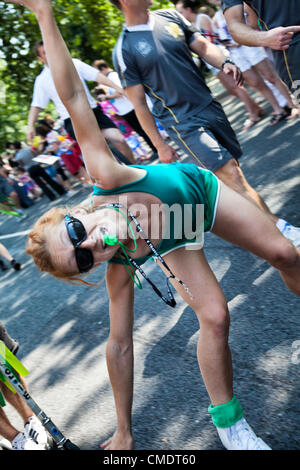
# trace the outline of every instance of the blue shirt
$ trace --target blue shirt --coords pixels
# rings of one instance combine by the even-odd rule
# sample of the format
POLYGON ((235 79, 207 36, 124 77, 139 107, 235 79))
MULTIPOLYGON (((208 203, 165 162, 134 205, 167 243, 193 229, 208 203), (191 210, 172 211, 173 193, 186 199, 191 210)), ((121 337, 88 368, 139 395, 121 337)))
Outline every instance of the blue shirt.
POLYGON ((212 96, 199 69, 194 63, 189 45, 193 42, 200 33, 194 26, 174 10, 161 10, 150 13, 150 18, 148 24, 139 25, 131 27, 124 27, 115 47, 113 55, 114 66, 118 73, 124 88, 139 84, 143 85, 145 91, 153 103, 152 114, 167 127, 183 121, 199 112, 212 102, 212 96))

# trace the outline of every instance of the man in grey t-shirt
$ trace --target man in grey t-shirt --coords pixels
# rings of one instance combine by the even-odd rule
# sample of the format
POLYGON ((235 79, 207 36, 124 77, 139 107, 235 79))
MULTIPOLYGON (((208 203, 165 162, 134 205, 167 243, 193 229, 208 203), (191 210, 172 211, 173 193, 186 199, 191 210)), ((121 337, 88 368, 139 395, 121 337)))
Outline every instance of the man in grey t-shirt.
POLYGON ((237 161, 242 153, 235 134, 226 117, 221 106, 213 98, 198 67, 194 63, 191 52, 195 53, 213 66, 223 70, 227 74, 232 74, 237 83, 240 83, 241 74, 238 68, 226 58, 221 50, 203 37, 197 29, 175 10, 160 10, 150 13, 147 8, 152 4, 152 0, 109 0, 123 12, 126 23, 115 47, 113 56, 114 64, 128 97, 133 104, 140 123, 151 139, 157 149, 161 161, 168 163, 178 158, 176 152, 161 137, 156 127, 152 114, 158 119, 171 137, 184 151, 194 158, 194 163, 214 172, 224 183, 253 202, 270 216, 274 223, 278 223, 278 218, 272 214, 263 200, 247 181, 237 161), (145 97, 145 92, 153 102, 152 113, 148 109, 145 97))
MULTIPOLYGON (((237 167, 237 160, 242 153, 236 137, 221 108, 213 99, 202 75, 192 58, 191 51, 205 53, 207 48, 207 58, 220 68, 224 66, 224 71, 235 76, 239 82, 240 73, 235 65, 227 62, 220 49, 208 42, 202 43, 202 37, 196 29, 174 10, 162 10, 149 14, 147 24, 126 25, 115 47, 113 56, 114 64, 129 98, 133 104, 141 124, 158 150, 160 161, 169 162, 177 156, 173 149, 163 142, 150 115, 145 99, 145 92, 153 103, 152 113, 162 124, 170 136, 194 158, 196 163, 215 172, 223 172, 224 166, 233 164, 237 167), (196 119, 201 116, 204 118, 201 122, 196 119), (216 115, 220 121, 216 127, 216 115), (197 132, 191 132, 192 126, 197 132), (205 119, 210 121, 205 125, 205 119)), ((122 10, 127 21, 126 9, 131 7, 130 1, 122 10)), ((141 2, 147 16, 147 4, 152 2, 141 2)), ((132 5, 135 14, 137 5, 132 5)))
POLYGON ((16 161, 20 163, 24 170, 29 171, 30 167, 37 163, 32 159, 36 156, 35 155, 29 147, 23 147, 25 148, 18 149, 18 150, 15 157, 16 161))

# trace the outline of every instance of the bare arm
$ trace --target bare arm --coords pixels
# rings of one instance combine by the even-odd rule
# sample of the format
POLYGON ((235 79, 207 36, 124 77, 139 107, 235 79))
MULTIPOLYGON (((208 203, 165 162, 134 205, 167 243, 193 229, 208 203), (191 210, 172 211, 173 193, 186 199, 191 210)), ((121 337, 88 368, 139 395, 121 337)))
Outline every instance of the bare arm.
POLYGON ((30 142, 33 140, 33 139, 35 135, 35 123, 37 122, 39 115, 42 110, 41 108, 33 106, 31 106, 28 117, 27 139, 29 143, 30 142))
MULTIPOLYGON (((222 65, 227 58, 223 53, 221 49, 212 43, 202 36, 197 36, 195 40, 190 44, 190 49, 207 62, 211 65, 222 70, 222 65)), ((232 64, 228 63, 224 66, 223 71, 228 75, 232 75, 237 85, 242 84, 242 75, 238 67, 232 64)))
POLYGON ((116 93, 108 94, 107 94, 100 96, 100 99, 98 96, 98 100, 101 101, 111 100, 121 97, 121 94, 117 92, 116 93))
POLYGON ((137 116, 142 127, 148 135, 158 152, 160 160, 165 163, 168 163, 177 160, 178 158, 177 154, 173 148, 164 142, 158 130, 154 119, 152 114, 149 109, 147 103, 144 89, 142 85, 134 85, 126 88, 126 93, 129 99, 132 103, 134 107, 137 116))
POLYGON ((133 441, 131 429, 131 414, 133 395, 133 341, 132 337, 133 323, 134 285, 123 265, 107 264, 106 278, 107 288, 110 299, 110 333, 107 345, 106 357, 108 370, 113 391, 116 409, 118 426, 115 435, 101 446, 108 450, 132 449, 133 445, 133 441))
POLYGON ((293 37, 294 32, 300 31, 300 26, 279 27, 271 29, 268 31, 260 31, 245 23, 243 5, 236 5, 225 10, 224 15, 230 32, 234 40, 242 44, 249 46, 257 46, 268 47, 277 50, 287 50, 293 37))
POLYGON ((88 101, 84 88, 72 61, 70 54, 62 37, 55 21, 50 0, 8 0, 14 3, 21 4, 33 11, 38 21, 40 27, 47 56, 53 79, 59 96, 69 113, 72 121, 77 140, 82 150, 87 169, 94 183, 104 188, 108 189, 120 184, 123 175, 130 170, 119 165, 111 153, 99 129, 96 119, 88 101))
POLYGON ((119 86, 108 78, 103 74, 100 71, 97 77, 97 81, 98 83, 114 89, 115 90, 116 90, 117 97, 119 97, 125 94, 124 90, 119 86))

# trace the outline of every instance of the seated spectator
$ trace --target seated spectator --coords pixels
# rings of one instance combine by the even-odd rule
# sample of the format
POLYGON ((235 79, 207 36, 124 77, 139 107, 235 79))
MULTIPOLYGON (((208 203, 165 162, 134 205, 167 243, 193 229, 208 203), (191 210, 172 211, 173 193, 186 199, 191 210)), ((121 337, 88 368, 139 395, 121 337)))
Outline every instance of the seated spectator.
POLYGON ((14 175, 19 184, 21 184, 28 197, 32 200, 38 200, 40 199, 42 195, 42 191, 38 186, 30 177, 28 173, 21 167, 16 167, 13 172, 14 175))
POLYGON ((14 211, 22 218, 26 218, 26 214, 23 212, 20 199, 18 193, 16 189, 9 179, 7 171, 4 167, 0 167, 0 204, 9 211, 13 208, 14 211))
POLYGON ((46 148, 45 149, 46 152, 50 152, 60 157, 65 167, 71 175, 75 177, 86 187, 90 187, 91 183, 87 173, 82 159, 81 158, 81 151, 76 141, 74 141, 65 131, 65 135, 61 135, 53 129, 54 125, 54 121, 48 118, 47 119, 39 120, 36 129, 36 134, 40 136, 44 139, 46 148))
POLYGON ((16 150, 16 161, 28 172, 30 176, 36 183, 41 189, 46 196, 52 201, 53 201, 57 198, 53 190, 61 196, 65 194, 66 192, 65 188, 50 177, 41 165, 33 160, 35 156, 32 150, 28 147, 22 148, 21 142, 15 142, 14 146, 16 150))

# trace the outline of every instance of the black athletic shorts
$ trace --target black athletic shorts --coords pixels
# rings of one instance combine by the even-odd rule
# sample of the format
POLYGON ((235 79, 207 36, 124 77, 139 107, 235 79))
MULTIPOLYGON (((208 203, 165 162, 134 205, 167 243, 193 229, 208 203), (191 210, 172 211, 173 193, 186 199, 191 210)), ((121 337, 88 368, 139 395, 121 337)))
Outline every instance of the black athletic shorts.
MULTIPOLYGON (((96 108, 93 108, 93 111, 99 126, 100 130, 112 128, 117 128, 117 127, 110 118, 106 116, 103 112, 101 107, 97 106, 96 108)), ((68 118, 64 120, 64 126, 69 135, 75 140, 76 140, 71 120, 72 119, 68 118)))
POLYGON ((172 126, 166 126, 165 129, 174 142, 188 155, 192 156, 194 159, 193 163, 205 169, 215 172, 233 158, 237 160, 241 157, 242 151, 235 133, 230 124, 221 106, 217 101, 213 101, 199 113, 189 117, 183 121, 172 126))

